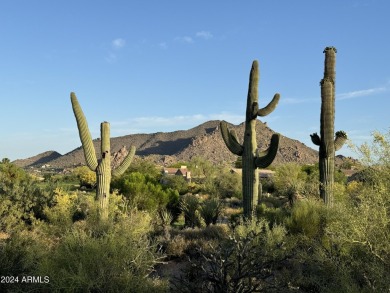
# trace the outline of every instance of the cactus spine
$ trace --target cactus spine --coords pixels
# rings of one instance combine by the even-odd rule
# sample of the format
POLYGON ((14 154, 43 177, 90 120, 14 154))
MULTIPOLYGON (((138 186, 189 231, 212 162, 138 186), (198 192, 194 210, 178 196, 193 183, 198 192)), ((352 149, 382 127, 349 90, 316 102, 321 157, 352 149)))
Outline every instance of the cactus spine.
POLYGON ((111 177, 121 175, 130 165, 135 153, 135 147, 133 146, 126 157, 118 168, 113 170, 111 168, 110 136, 110 124, 107 122, 102 122, 100 130, 101 132, 101 159, 97 160, 92 139, 85 116, 74 92, 71 92, 71 101, 73 110, 76 120, 87 166, 93 171, 96 172, 97 183, 96 190, 96 200, 99 201, 100 209, 100 218, 104 220, 108 218, 108 205, 109 201, 111 177))
POLYGON ((334 171, 335 167, 335 152, 341 148, 347 139, 347 134, 343 131, 339 131, 334 134, 335 106, 335 63, 337 50, 333 47, 326 47, 324 51, 325 55, 324 76, 320 83, 321 89, 321 107, 320 130, 320 137, 317 133, 311 134, 311 139, 314 144, 319 146, 319 162, 320 184, 320 196, 324 201, 327 206, 333 206, 333 200, 334 171))
POLYGON ((226 145, 231 152, 238 156, 242 156, 242 174, 243 200, 244 216, 248 218, 252 217, 255 207, 258 203, 259 189, 259 183, 258 168, 264 168, 270 165, 276 156, 278 149, 280 134, 272 134, 270 145, 268 149, 261 152, 257 149, 256 130, 256 124, 257 116, 265 116, 271 113, 277 105, 280 98, 280 94, 275 94, 271 102, 266 107, 259 109, 258 100, 258 88, 259 76, 258 61, 253 61, 250 74, 246 113, 245 130, 243 144, 241 145, 234 130, 229 130, 225 121, 221 121, 220 125, 222 136, 226 145))

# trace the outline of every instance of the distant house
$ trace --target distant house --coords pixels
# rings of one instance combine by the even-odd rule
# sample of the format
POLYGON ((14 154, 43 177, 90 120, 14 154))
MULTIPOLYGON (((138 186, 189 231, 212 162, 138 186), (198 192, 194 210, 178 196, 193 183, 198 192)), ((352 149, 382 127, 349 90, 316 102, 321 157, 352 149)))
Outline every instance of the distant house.
POLYGON ((164 177, 167 176, 181 176, 185 178, 187 182, 191 182, 191 173, 187 168, 187 166, 182 166, 179 168, 163 168, 163 176, 162 181, 164 184, 164 177))

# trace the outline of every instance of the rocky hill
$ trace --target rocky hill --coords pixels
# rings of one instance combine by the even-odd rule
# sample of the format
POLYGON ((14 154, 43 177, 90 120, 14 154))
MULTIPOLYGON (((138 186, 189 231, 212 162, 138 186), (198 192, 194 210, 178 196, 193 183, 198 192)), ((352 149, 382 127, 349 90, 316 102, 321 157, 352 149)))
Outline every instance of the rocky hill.
POLYGON ((47 151, 45 152, 26 159, 20 159, 13 161, 14 164, 20 167, 25 168, 31 167, 40 166, 47 164, 52 161, 62 156, 61 154, 55 151, 47 151))
MULTIPOLYGON (((123 157, 132 144, 137 148, 136 155, 142 157, 148 157, 158 164, 166 166, 179 161, 188 161, 194 157, 200 156, 214 163, 230 163, 236 160, 236 156, 231 153, 224 144, 220 131, 219 126, 220 121, 209 121, 191 129, 164 133, 160 132, 151 134, 135 134, 111 138, 111 149, 116 152, 116 156, 123 157)), ((308 147, 300 142, 281 135, 278 153, 273 164, 275 165, 288 162, 296 162, 302 164, 309 164, 318 162, 318 152, 308 147)), ((83 151, 80 147, 62 156, 55 152, 48 152, 28 159, 15 161, 16 164, 23 167, 39 167, 44 164, 49 164, 53 167, 58 168, 67 168, 85 164, 83 151)), ((271 136, 274 132, 259 120, 257 123, 257 131, 258 145, 260 149, 264 149, 268 147, 271 136)), ((230 125, 228 126, 235 129, 239 139, 242 139, 244 130, 244 122, 239 125, 230 125)), ((100 155, 100 139, 95 139, 94 144, 98 158, 100 155)))

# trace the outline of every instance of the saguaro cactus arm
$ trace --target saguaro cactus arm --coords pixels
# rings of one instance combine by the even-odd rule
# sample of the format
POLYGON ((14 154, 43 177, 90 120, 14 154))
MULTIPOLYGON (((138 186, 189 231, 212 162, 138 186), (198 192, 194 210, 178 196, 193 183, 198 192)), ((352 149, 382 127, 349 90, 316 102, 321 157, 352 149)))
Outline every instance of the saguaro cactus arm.
POLYGON ((79 132, 80 139, 82 143, 82 145, 84 152, 85 160, 88 167, 93 171, 95 171, 98 165, 98 162, 96 157, 95 150, 90 132, 88 126, 87 121, 80 105, 75 94, 72 91, 71 95, 71 99, 72 107, 76 120, 79 132))
POLYGON ((229 150, 234 154, 240 157, 243 153, 243 147, 238 141, 237 135, 236 134, 234 130, 229 130, 225 121, 221 121, 220 125, 221 131, 222 136, 225 143, 229 150))
POLYGON ((112 176, 119 176, 125 172, 130 165, 132 161, 135 154, 136 149, 135 146, 131 146, 131 148, 128 154, 122 162, 116 169, 112 170, 112 176))
POLYGON ((346 132, 342 131, 337 131, 335 135, 334 145, 335 151, 337 151, 342 148, 342 147, 348 138, 346 132))
POLYGON ((260 152, 258 149, 256 152, 255 162, 255 166, 259 168, 265 168, 269 166, 273 161, 277 153, 279 144, 280 136, 279 134, 273 134, 271 138, 270 146, 267 150, 260 152))
POLYGON ((273 98, 271 102, 265 107, 258 110, 257 112, 257 116, 263 117, 268 115, 269 114, 273 112, 276 107, 278 103, 280 98, 280 94, 276 93, 273 98))
POLYGON ((320 146, 321 142, 321 139, 317 133, 314 133, 310 135, 312 141, 315 145, 320 146))

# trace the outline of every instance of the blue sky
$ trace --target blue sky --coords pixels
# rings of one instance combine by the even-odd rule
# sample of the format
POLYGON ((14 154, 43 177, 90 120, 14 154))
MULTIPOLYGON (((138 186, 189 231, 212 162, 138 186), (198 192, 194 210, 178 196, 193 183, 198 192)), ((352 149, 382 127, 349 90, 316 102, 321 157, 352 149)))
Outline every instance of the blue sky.
MULTIPOLYGON (((0 158, 7 157, 11 159, 25 158, 49 150, 55 150, 63 154, 79 146, 80 142, 69 96, 72 90, 76 93, 86 116, 93 137, 98 138, 100 121, 111 122, 111 136, 188 129, 211 119, 223 119, 236 125, 244 120, 249 71, 253 60, 260 60, 259 104, 265 106, 277 91, 281 94, 281 101, 275 111, 262 119, 274 130, 314 148, 309 136, 312 132, 319 132, 320 105, 320 91, 319 82, 323 75, 324 48, 331 45, 337 47, 336 90, 337 94, 335 130, 345 130, 354 143, 359 144, 369 139, 372 130, 387 131, 389 127, 390 91, 390 43, 389 39, 390 19, 390 0, 352 0, 336 1, 298 0, 264 1, 200 0, 194 1, 176 0, 156 1, 48 0, 1 0, 0 5, 0 124, 0 158)), ((339 153, 348 155, 350 151, 345 146, 339 153)))

